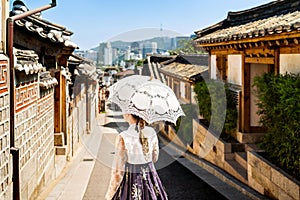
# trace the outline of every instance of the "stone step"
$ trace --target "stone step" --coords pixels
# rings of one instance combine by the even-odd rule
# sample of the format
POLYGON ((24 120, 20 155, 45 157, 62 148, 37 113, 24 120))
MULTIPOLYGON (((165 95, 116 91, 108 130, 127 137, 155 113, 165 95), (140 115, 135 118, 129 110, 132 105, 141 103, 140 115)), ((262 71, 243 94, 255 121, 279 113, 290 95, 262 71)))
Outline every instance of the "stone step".
POLYGON ((248 151, 254 151, 252 150, 257 151, 261 149, 255 144, 245 144, 245 149, 246 153, 248 151))
POLYGON ((247 169, 246 169, 240 164, 237 161, 233 160, 229 160, 224 163, 224 167, 225 171, 232 175, 245 184, 248 184, 248 180, 247 169))
POLYGON ((236 152, 234 153, 235 157, 234 156, 235 161, 236 161, 242 166, 246 169, 248 168, 247 159, 247 153, 245 152, 236 152))

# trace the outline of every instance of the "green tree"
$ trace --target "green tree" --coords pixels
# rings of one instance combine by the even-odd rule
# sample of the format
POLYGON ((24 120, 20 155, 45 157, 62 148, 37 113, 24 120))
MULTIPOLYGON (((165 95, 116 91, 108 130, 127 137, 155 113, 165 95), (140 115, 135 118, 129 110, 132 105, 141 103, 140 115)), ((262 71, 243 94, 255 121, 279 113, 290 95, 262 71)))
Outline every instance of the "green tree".
POLYGON ((224 83, 218 80, 208 80, 204 82, 204 81, 196 83, 194 90, 196 94, 196 99, 198 103, 199 108, 199 112, 207 122, 206 125, 210 124, 209 125, 211 129, 222 133, 226 133, 229 135, 232 131, 236 130, 237 124, 237 109, 233 94, 224 83))
POLYGON ((186 54, 200 54, 207 53, 202 49, 200 49, 196 48, 195 42, 191 39, 187 40, 183 40, 179 41, 179 46, 181 47, 174 50, 171 50, 169 51, 170 55, 178 55, 183 53, 186 54))
POLYGON ((185 114, 185 116, 180 117, 177 122, 176 125, 175 129, 179 138, 181 138, 183 142, 188 144, 190 145, 193 141, 193 119, 198 119, 198 114, 197 110, 198 110, 196 105, 192 104, 183 104, 181 106, 185 114))
POLYGON ((278 75, 268 74, 263 74, 265 75, 255 77, 254 81, 254 85, 257 88, 255 92, 259 100, 258 105, 259 110, 258 113, 260 116, 260 121, 267 131, 267 132, 260 146, 265 150, 267 155, 272 162, 289 173, 294 175, 298 180, 300 175, 300 96, 300 76, 293 74, 278 75))

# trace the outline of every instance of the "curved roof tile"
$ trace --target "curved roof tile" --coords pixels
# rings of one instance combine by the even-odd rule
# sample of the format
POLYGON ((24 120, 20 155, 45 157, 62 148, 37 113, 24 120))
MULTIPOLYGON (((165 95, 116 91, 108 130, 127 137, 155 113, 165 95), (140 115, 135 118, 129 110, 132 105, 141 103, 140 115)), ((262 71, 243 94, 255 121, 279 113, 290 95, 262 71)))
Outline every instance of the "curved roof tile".
MULTIPOLYGON (((41 18, 41 13, 26 17, 24 19, 18 20, 15 21, 15 24, 20 27, 25 27, 28 31, 38 33, 36 34, 43 38, 48 38, 50 41, 55 42, 61 43, 68 47, 74 48, 78 48, 78 47, 75 43, 70 40, 70 37, 73 33, 70 31, 66 30, 66 28, 56 24, 47 21, 41 18)), ((29 10, 22 1, 15 1, 13 5, 12 11, 10 12, 10 16, 12 16, 20 14, 29 10)))
POLYGON ((56 78, 51 77, 50 72, 48 71, 44 72, 43 71, 40 75, 40 87, 47 89, 53 87, 58 84, 58 82, 56 78))
POLYGON ((30 50, 22 50, 14 48, 14 52, 15 60, 14 58, 15 63, 14 65, 16 70, 20 71, 24 71, 27 75, 30 74, 38 73, 46 70, 46 69, 42 64, 38 62, 39 58, 37 54, 34 51, 30 50))
POLYGON ((227 19, 224 20, 218 23, 217 24, 195 32, 197 35, 196 41, 201 44, 208 43, 214 43, 233 40, 238 40, 246 38, 261 37, 268 35, 276 34, 280 34, 286 32, 296 31, 300 30, 300 3, 295 0, 286 1, 288 0, 281 0, 264 5, 254 8, 239 12, 229 12, 227 19))

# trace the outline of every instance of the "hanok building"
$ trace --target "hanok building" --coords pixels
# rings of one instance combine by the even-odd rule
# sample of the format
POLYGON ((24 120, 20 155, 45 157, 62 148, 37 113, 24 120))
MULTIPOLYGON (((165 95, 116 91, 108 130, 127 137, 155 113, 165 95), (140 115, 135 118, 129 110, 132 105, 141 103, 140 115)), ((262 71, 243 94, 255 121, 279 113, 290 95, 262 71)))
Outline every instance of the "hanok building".
MULTIPOLYGON (((11 130, 15 130, 11 138, 14 145, 19 151, 19 155, 18 159, 19 168, 14 170, 14 177, 18 172, 20 181, 19 190, 14 188, 14 192, 20 191, 20 195, 21 199, 31 199, 36 197, 40 189, 51 181, 62 166, 60 167, 55 158, 55 154, 62 154, 67 156, 68 152, 66 147, 69 143, 67 134, 68 98, 68 91, 67 82, 69 78, 66 72, 67 60, 77 46, 69 39, 73 33, 69 31, 64 27, 49 22, 41 18, 39 14, 35 14, 13 21, 13 45, 14 49, 13 54, 15 75, 14 79, 15 85, 15 110, 10 113, 15 113, 15 123, 11 130)), ((22 1, 16 0, 13 4, 13 8, 10 15, 15 16, 28 11, 28 9, 22 1)), ((14 187, 19 183, 15 180, 14 187)), ((14 109, 13 105, 10 109, 14 109)), ((6 126, 3 130, 7 130, 6 126)))
POLYGON ((159 65, 158 71, 163 74, 164 77, 168 86, 173 89, 174 92, 178 99, 183 103, 189 103, 187 104, 195 103, 194 84, 197 82, 202 80, 207 77, 208 67, 208 57, 207 53, 202 55, 180 55, 170 60, 168 60, 156 65, 159 65))
MULTIPOLYGON (((231 85, 232 90, 236 92, 238 101, 238 128, 234 136, 239 143, 234 146, 242 144, 244 145, 241 151, 254 150, 250 144, 259 142, 264 133, 259 121, 258 110, 256 103, 257 99, 254 94, 253 81, 255 76, 259 76, 265 73, 283 74, 288 73, 300 74, 300 68, 300 2, 297 0, 278 0, 256 7, 242 11, 236 12, 229 12, 227 18, 220 22, 209 27, 199 30, 195 32, 197 36, 195 40, 197 46, 205 49, 209 54, 209 75, 211 79, 221 79, 231 85)), ((223 155, 219 155, 222 148, 216 148, 215 155, 215 164, 219 166, 243 182, 254 188, 261 193, 269 195, 277 199, 299 199, 299 183, 293 183, 290 179, 285 176, 279 176, 280 172, 275 169, 271 169, 270 165, 262 164, 258 164, 258 159, 252 160, 254 158, 253 154, 238 152, 233 152, 233 148, 223 149, 223 155), (293 184, 290 188, 295 189, 285 189, 293 184), (233 166, 239 166, 238 170, 233 166), (271 180, 274 174, 276 177, 271 180), (277 184, 275 180, 280 180, 277 184)))
POLYGON ((252 86, 254 77, 266 73, 284 74, 285 72, 300 73, 300 68, 298 64, 300 61, 299 39, 300 21, 300 2, 295 0, 284 1, 276 1, 247 10, 238 12, 229 12, 226 19, 214 25, 195 32, 197 36, 196 42, 198 46, 203 48, 209 53, 209 57, 210 64, 209 68, 210 72, 210 78, 214 79, 219 78, 231 84, 237 89, 239 96, 239 137, 236 138, 241 142, 249 142, 247 138, 257 136, 253 133, 261 133, 262 130, 259 124, 259 116, 255 113, 257 112, 256 99, 254 95, 252 86))
POLYGON ((166 80, 164 76, 159 70, 160 67, 161 69, 161 63, 172 59, 176 57, 177 56, 170 56, 151 54, 147 54, 147 59, 144 61, 143 66, 141 73, 143 75, 150 76, 161 81, 161 82, 166 83, 166 80))
POLYGON ((96 66, 89 63, 84 62, 77 66, 75 71, 76 77, 73 83, 74 87, 73 94, 76 98, 73 105, 79 108, 83 106, 86 107, 79 111, 81 117, 85 117, 85 120, 82 119, 74 120, 80 122, 86 122, 83 124, 79 127, 85 127, 84 131, 79 131, 80 134, 87 133, 87 134, 91 133, 94 128, 96 124, 98 105, 98 96, 99 88, 98 79, 98 75, 96 71, 96 66), (78 98, 78 94, 81 98, 81 102, 78 98))

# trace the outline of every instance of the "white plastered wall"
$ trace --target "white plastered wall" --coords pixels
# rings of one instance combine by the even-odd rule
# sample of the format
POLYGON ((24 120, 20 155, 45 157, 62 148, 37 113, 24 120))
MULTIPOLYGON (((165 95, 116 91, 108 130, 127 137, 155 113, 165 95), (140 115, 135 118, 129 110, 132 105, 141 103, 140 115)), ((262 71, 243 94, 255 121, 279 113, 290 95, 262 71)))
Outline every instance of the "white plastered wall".
POLYGON ((242 85, 242 55, 228 55, 228 82, 234 84, 238 85, 242 85))
POLYGON ((280 67, 279 71, 281 74, 290 73, 299 74, 300 72, 300 54, 280 54, 280 67))
POLYGON ((258 109, 258 106, 256 105, 258 100, 254 93, 252 92, 257 88, 252 88, 252 86, 254 82, 254 77, 256 76, 260 76, 264 73, 267 73, 268 71, 268 65, 264 64, 251 64, 250 71, 250 76, 251 78, 250 83, 251 87, 250 102, 250 126, 260 126, 259 119, 259 117, 257 113, 258 109))
POLYGON ((186 98, 185 89, 185 82, 180 81, 180 92, 181 98, 186 98))
POLYGON ((217 75, 216 77, 217 72, 217 68, 216 57, 217 59, 216 55, 211 55, 210 70, 210 75, 211 79, 216 79, 217 75))

